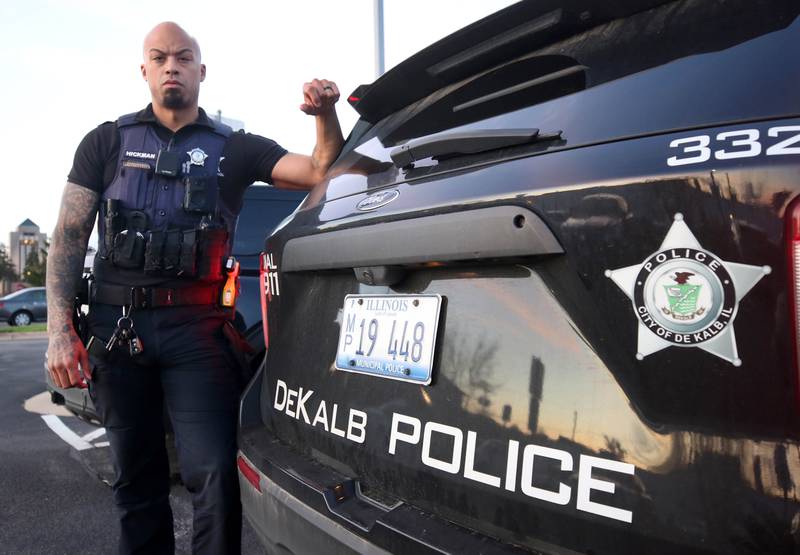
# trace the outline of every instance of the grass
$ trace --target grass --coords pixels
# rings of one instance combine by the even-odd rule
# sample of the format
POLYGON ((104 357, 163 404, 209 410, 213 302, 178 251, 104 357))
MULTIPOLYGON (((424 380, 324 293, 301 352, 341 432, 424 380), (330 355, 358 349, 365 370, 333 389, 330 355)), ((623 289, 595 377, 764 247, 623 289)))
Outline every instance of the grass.
POLYGON ((43 323, 34 323, 27 326, 6 326, 0 327, 0 333, 13 333, 36 332, 41 332, 47 330, 47 324, 42 322, 43 323))

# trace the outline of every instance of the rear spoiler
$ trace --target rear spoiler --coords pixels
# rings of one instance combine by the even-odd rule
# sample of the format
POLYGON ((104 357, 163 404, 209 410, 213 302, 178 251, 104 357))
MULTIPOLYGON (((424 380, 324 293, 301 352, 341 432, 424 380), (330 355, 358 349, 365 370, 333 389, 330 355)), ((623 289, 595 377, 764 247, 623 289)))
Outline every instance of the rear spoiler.
POLYGON ((375 123, 392 113, 446 86, 457 82, 509 60, 609 21, 630 16, 675 0, 619 0, 612 2, 605 0, 524 0, 473 23, 424 49, 378 78, 374 83, 357 87, 348 97, 348 101, 364 120, 375 123))

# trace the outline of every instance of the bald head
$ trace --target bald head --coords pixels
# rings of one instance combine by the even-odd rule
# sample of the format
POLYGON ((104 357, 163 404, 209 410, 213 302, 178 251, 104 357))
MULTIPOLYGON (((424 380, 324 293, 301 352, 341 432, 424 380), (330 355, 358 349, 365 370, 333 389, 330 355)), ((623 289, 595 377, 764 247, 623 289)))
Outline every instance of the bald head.
POLYGON ((199 84, 205 79, 206 67, 201 63, 199 46, 196 40, 175 22, 164 22, 157 25, 146 35, 143 45, 143 62, 141 66, 142 75, 149 85, 156 115, 162 110, 186 112, 190 114, 197 111, 199 92, 199 84))
POLYGON ((188 34, 181 26, 174 22, 167 21, 158 24, 146 34, 143 44, 143 50, 144 58, 146 61, 149 48, 153 45, 162 45, 166 43, 179 43, 185 45, 189 45, 195 55, 199 63, 201 56, 199 45, 196 39, 188 34))

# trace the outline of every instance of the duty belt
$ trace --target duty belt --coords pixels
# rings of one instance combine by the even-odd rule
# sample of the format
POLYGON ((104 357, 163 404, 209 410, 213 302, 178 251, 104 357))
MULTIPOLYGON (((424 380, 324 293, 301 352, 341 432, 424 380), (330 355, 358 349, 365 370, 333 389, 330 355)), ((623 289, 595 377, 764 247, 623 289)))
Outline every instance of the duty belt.
POLYGON ((90 303, 96 303, 123 306, 131 306, 136 309, 153 308, 171 306, 206 305, 216 304, 219 299, 220 289, 219 285, 203 285, 175 288, 153 287, 135 287, 97 283, 93 283, 91 288, 90 303))

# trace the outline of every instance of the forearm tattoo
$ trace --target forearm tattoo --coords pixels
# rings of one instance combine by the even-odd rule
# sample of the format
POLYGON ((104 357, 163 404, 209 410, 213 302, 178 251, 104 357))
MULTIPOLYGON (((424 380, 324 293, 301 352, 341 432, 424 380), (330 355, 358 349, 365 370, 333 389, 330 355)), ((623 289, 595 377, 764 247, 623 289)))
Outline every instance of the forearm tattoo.
POLYGON ((84 187, 68 182, 64 190, 58 221, 55 228, 48 254, 46 289, 48 301, 48 328, 51 333, 69 332, 72 328, 72 313, 74 298, 78 290, 84 265, 88 241, 94 226, 100 198, 99 194, 84 187))

